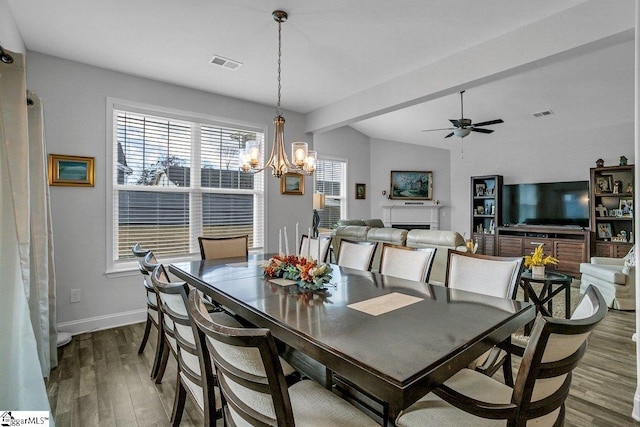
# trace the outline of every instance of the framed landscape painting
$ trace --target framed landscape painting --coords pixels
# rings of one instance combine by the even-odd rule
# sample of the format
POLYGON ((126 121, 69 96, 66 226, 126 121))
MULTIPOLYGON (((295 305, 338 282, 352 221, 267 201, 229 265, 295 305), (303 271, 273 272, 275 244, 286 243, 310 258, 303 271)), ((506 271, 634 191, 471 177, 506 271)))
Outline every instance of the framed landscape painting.
POLYGON ((432 171, 391 171, 390 176, 390 198, 398 200, 432 200, 433 184, 433 175, 432 171))
POLYGON ((304 195, 304 176, 300 174, 296 173, 285 173, 281 178, 281 194, 296 195, 304 195))
POLYGON ((49 181, 49 185, 54 186, 94 186, 94 157, 88 157, 72 156, 64 155, 50 154, 48 159, 49 167, 48 173, 49 181))

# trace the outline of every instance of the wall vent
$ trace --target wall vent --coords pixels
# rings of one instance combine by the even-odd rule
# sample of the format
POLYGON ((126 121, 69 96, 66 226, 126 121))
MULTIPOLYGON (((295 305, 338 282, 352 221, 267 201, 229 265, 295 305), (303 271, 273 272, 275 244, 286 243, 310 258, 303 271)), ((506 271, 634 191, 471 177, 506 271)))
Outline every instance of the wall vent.
POLYGON ((236 70, 240 68, 243 64, 241 62, 222 57, 218 55, 214 55, 209 62, 214 65, 220 66, 227 69, 232 70, 236 70))
POLYGON ((532 114, 533 116, 537 118, 540 117, 552 115, 554 114, 552 110, 547 110, 539 112, 533 113, 532 114))

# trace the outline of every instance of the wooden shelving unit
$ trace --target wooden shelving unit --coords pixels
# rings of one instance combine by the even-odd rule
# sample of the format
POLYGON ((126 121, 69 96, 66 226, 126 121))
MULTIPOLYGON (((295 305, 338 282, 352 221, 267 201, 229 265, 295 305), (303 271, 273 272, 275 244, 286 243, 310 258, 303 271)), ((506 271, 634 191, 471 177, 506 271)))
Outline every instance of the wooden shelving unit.
POLYGON ((634 165, 625 165, 623 166, 613 166, 590 169, 590 181, 591 215, 590 227, 593 234, 592 241, 594 245, 592 249, 592 255, 596 256, 621 258, 631 249, 635 239, 635 234, 633 214, 634 188, 634 165))
POLYGON ((502 207, 502 195, 503 177, 500 175, 488 175, 471 177, 471 235, 473 239, 478 245, 477 253, 489 255, 496 255, 496 227, 501 224, 500 219, 502 207))

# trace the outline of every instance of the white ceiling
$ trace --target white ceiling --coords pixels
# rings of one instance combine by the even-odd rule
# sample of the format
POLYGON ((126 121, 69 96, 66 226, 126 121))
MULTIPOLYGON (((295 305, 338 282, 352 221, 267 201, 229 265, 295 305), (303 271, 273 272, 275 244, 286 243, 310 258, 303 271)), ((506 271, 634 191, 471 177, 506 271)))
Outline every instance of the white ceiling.
MULTIPOLYGON (((283 50, 282 65, 282 108, 311 115, 390 82, 461 53, 472 58, 474 49, 496 38, 504 37, 539 21, 548 20, 552 26, 558 14, 597 0, 518 0, 394 0, 327 0, 319 1, 267 0, 112 0, 92 3, 85 0, 6 0, 28 49, 104 68, 269 105, 276 103, 277 26, 270 13, 279 8, 289 12, 289 20, 282 25, 283 50), (238 71, 231 71, 208 64, 214 53, 244 63, 238 71)), ((490 127, 497 132, 492 135, 471 134, 468 138, 490 138, 500 132, 552 132, 576 127, 613 125, 633 122, 633 85, 634 49, 632 37, 616 37, 613 41, 594 44, 595 48, 576 50, 572 54, 539 60, 517 71, 505 69, 504 78, 488 78, 476 60, 461 67, 479 67, 477 79, 458 87, 446 83, 443 93, 423 93, 416 87, 416 99, 423 95, 429 102, 393 102, 365 118, 347 118, 346 123, 370 137, 447 148, 446 131, 423 133, 421 129, 449 127, 448 119, 460 117, 458 89, 465 88, 465 116, 476 122, 502 118, 506 123, 490 127), (531 113, 550 108, 555 115, 533 120, 531 113)), ((541 36, 539 40, 514 40, 523 51, 543 50, 554 42, 541 36)), ((615 36, 605 31, 594 40, 615 36)), ((619 4, 632 4, 633 0, 621 0, 619 4)), ((568 39, 573 30, 567 27, 568 39)))

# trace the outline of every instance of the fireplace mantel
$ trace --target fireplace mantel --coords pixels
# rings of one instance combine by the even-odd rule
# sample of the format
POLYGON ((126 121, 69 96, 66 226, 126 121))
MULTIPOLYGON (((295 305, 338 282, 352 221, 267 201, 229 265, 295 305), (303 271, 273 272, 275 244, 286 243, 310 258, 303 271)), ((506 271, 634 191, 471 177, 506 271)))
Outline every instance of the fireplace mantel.
POLYGON ((429 225, 431 230, 439 230, 439 209, 443 206, 439 205, 405 204, 395 204, 393 205, 386 205, 382 206, 383 210, 383 216, 382 220, 386 227, 399 226, 403 224, 419 225, 429 225))

